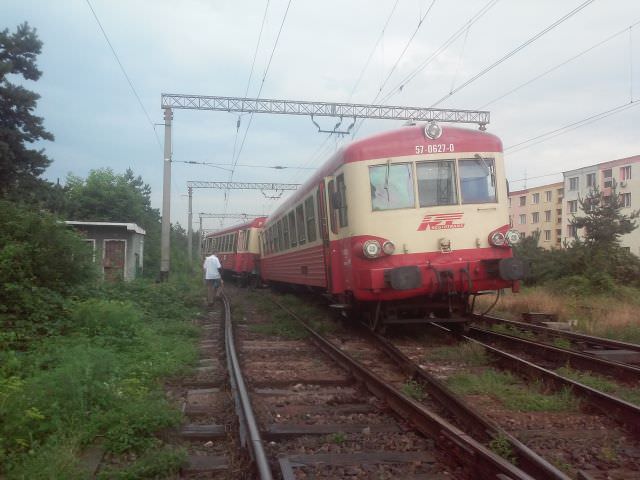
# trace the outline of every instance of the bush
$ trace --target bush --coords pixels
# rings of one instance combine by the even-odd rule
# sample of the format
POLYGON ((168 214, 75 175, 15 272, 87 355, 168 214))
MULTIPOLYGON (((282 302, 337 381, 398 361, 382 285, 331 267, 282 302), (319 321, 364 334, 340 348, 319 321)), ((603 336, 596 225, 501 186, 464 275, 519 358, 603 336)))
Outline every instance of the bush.
POLYGON ((64 330, 67 307, 65 297, 75 286, 95 279, 95 270, 92 263, 92 253, 79 236, 48 214, 35 212, 6 201, 0 201, 0 328, 0 346, 23 344, 37 337, 59 333, 64 330))

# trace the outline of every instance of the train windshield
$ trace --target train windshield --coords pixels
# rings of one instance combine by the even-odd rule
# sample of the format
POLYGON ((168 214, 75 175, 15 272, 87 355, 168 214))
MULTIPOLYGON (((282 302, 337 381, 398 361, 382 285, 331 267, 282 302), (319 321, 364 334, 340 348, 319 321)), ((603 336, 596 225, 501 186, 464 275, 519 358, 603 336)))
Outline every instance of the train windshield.
POLYGON ((374 211, 407 208, 412 208, 415 206, 414 195, 414 187, 412 169, 412 164, 408 163, 400 163, 392 164, 388 163, 383 165, 378 165, 369 167, 369 171, 371 191, 372 207, 374 211))
POLYGON ((454 161, 447 160, 443 161, 417 162, 417 169, 418 190, 420 203, 420 207, 426 207, 444 205, 452 205, 458 203, 455 183, 455 174, 454 161))
POLYGON ((466 204, 473 203, 489 203, 496 202, 496 185, 494 160, 489 158, 483 158, 478 155, 475 159, 471 159, 459 160, 460 179, 460 183, 462 202, 466 204))

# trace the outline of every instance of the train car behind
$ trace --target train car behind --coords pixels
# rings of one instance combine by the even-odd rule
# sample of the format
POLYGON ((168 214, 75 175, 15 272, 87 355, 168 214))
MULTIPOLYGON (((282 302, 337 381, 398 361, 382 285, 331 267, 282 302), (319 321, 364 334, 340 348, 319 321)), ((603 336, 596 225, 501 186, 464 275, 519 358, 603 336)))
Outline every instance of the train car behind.
POLYGON ((224 277, 234 277, 239 279, 241 284, 256 283, 260 275, 260 269, 258 236, 267 217, 260 217, 248 222, 206 235, 203 240, 202 251, 205 256, 216 253, 222 265, 222 273, 224 277))

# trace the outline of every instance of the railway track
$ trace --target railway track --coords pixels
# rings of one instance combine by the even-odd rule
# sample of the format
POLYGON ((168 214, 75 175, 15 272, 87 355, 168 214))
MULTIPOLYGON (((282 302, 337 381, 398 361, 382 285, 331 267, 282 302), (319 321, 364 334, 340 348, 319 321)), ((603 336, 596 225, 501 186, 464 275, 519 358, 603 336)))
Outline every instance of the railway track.
POLYGON ((490 325, 500 325, 508 327, 516 332, 530 332, 540 337, 541 341, 552 341, 559 339, 567 342, 576 350, 588 355, 606 359, 613 362, 640 365, 640 345, 632 343, 588 335, 580 333, 550 328, 540 325, 501 318, 495 316, 474 314, 473 319, 478 322, 490 325))
MULTIPOLYGON (((243 361, 256 373, 247 372, 250 382, 255 388, 254 402, 259 417, 264 419, 263 430, 269 443, 268 451, 277 456, 283 478, 342 478, 336 469, 344 468, 343 462, 352 462, 349 472, 357 478, 369 478, 379 474, 381 478, 449 478, 570 478, 514 440, 512 444, 519 445, 519 460, 531 473, 519 468, 496 454, 484 443, 473 438, 443 416, 427 406, 431 399, 418 399, 398 388, 412 378, 390 360, 383 366, 383 353, 372 357, 369 352, 350 350, 364 344, 360 333, 341 333, 337 343, 318 333, 302 322, 309 342, 325 354, 321 364, 314 349, 309 350, 309 343, 278 340, 265 342, 250 335, 238 343, 240 351, 246 350, 243 361), (340 413, 341 423, 334 422, 325 402, 316 403, 308 397, 323 400, 329 397, 340 413), (328 445, 331 455, 327 455, 326 435, 330 440, 337 435, 345 435, 345 448, 335 445, 328 445), (356 417, 366 422, 353 425, 344 421, 350 408, 362 412, 356 417), (411 472, 417 462, 430 471, 411 472), (298 436, 299 440, 284 439, 283 432, 298 436), (314 433, 326 436, 318 442, 310 440, 314 433), (407 435, 411 446, 409 450, 396 448, 407 443, 407 435), (265 395, 276 396, 275 401, 263 401, 265 395), (380 425, 380 436, 374 435, 375 425, 380 425), (326 363, 327 359, 338 364, 340 369, 326 363), (384 414, 385 410, 392 410, 395 415, 384 414), (267 371, 277 375, 265 378, 267 371), (342 399, 336 400, 336 388, 342 399), (309 420, 300 426, 300 418, 309 420), (267 424, 275 420, 285 424, 267 424), (302 451, 309 452, 301 457, 297 452, 302 451), (262 372, 262 377, 252 377, 258 373, 262 372), (406 421, 398 423, 398 416, 406 421), (361 453, 354 455, 353 448, 361 453), (308 372, 315 372, 311 379, 308 372)), ((506 433, 493 429, 483 437, 490 440, 491 431, 501 440, 506 433)), ((476 428, 480 430, 486 427, 485 423, 476 428)))

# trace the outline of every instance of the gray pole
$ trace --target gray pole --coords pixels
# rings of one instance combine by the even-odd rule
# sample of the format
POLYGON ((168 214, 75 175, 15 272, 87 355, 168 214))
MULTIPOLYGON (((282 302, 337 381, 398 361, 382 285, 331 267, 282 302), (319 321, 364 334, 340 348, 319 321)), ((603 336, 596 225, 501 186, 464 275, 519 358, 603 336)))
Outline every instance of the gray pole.
POLYGON ((161 235, 161 252, 160 281, 168 281, 170 265, 170 217, 171 173, 171 130, 172 112, 171 108, 164 108, 164 115, 165 132, 164 141, 164 164, 163 187, 163 201, 162 212, 161 235))
POLYGON ((202 224, 202 216, 200 216, 199 219, 199 232, 198 253, 198 262, 202 262, 202 243, 203 239, 202 224))
POLYGON ((193 190, 191 186, 188 189, 188 229, 187 233, 188 241, 188 259, 189 265, 192 269, 193 264, 192 247, 192 194, 193 190))

